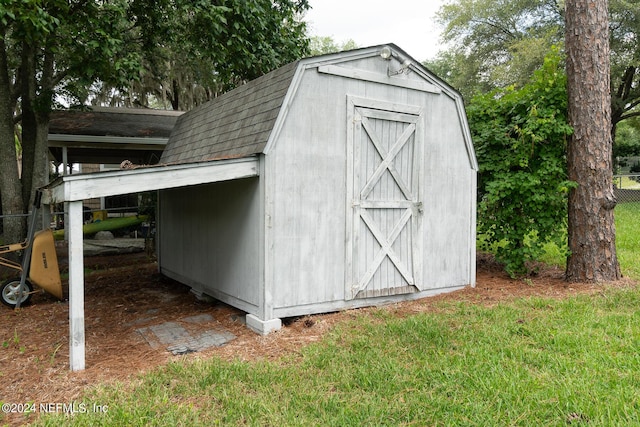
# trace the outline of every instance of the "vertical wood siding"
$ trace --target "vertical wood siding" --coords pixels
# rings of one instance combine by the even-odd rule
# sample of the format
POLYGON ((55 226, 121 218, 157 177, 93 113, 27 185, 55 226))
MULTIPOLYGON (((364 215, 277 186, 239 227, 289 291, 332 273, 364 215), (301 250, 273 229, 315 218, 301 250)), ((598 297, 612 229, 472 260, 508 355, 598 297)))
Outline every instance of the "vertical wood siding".
MULTIPOLYGON (((347 194, 349 186, 347 137, 349 130, 347 115, 347 95, 373 100, 387 100, 399 105, 417 106, 424 111, 417 123, 421 128, 424 150, 417 150, 415 137, 411 137, 395 157, 394 164, 400 178, 411 190, 417 189, 416 202, 421 202, 422 223, 411 218, 392 243, 391 250, 404 258, 407 269, 404 276, 389 258, 385 257, 358 298, 366 298, 418 291, 413 283, 408 283, 405 276, 419 278, 421 290, 469 285, 471 271, 469 255, 472 211, 470 189, 473 176, 454 99, 444 94, 440 95, 316 73, 311 69, 305 73, 282 130, 267 159, 267 171, 273 184, 266 189, 270 202, 271 242, 266 262, 272 263, 272 275, 266 279, 275 309, 309 305, 342 302, 345 307, 353 296, 345 289, 345 277, 349 277, 350 262, 356 263, 359 275, 379 252, 380 244, 363 219, 354 224, 351 232, 364 242, 350 242, 348 224, 352 219, 347 194), (355 243, 364 249, 350 260, 349 247, 355 243), (419 162, 415 168, 410 167, 412 162, 419 162)), ((389 171, 384 171, 379 181, 370 189, 369 198, 376 201, 395 200, 406 196, 389 171)), ((368 209, 370 219, 381 226, 382 234, 389 235, 393 227, 400 223, 406 209, 368 209)), ((379 153, 370 147, 363 152, 358 166, 360 176, 370 176, 381 160, 379 153)), ((402 121, 372 120, 371 125, 376 133, 387 135, 402 133, 408 125, 402 121)), ((348 65, 380 72, 380 61, 359 61, 348 65)))
POLYGON ((330 74, 336 68, 306 68, 287 94, 283 122, 278 122, 277 135, 262 158, 260 178, 161 192, 161 223, 162 268, 199 291, 203 291, 265 319, 367 305, 397 297, 432 294, 442 289, 460 287, 473 283, 474 223, 475 172, 465 142, 465 133, 456 99, 447 92, 421 90, 426 77, 416 72, 392 78, 412 80, 417 84, 385 84, 388 63, 375 56, 333 63, 343 75, 330 74), (342 72, 349 68, 363 71, 362 76, 382 76, 374 82, 359 78, 359 73, 342 72), (392 158, 388 168, 379 169, 384 157, 392 158), (393 151, 399 138, 405 140, 393 151))
POLYGON ((259 304, 260 265, 260 225, 259 186, 258 177, 212 184, 162 191, 160 197, 161 208, 159 221, 162 252, 162 271, 169 275, 188 279, 194 289, 224 300, 225 296, 255 306, 259 304))
POLYGON ((424 266, 426 286, 431 289, 469 284, 471 274, 475 270, 469 257, 469 253, 475 253, 475 239, 470 239, 470 235, 475 236, 475 188, 474 183, 475 171, 470 168, 468 155, 462 143, 463 135, 462 127, 456 119, 457 111, 453 102, 445 96, 434 100, 430 113, 426 115, 429 122, 427 128, 428 141, 424 172, 426 176, 425 201, 425 231, 423 236, 425 248, 424 266))

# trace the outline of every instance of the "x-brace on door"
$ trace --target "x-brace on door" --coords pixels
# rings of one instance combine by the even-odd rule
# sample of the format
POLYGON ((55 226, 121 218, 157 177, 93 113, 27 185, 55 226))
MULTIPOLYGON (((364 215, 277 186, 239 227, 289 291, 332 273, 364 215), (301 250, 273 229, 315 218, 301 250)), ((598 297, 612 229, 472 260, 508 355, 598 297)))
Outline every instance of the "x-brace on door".
POLYGON ((348 227, 347 268, 351 271, 347 280, 346 299, 362 298, 409 293, 419 291, 421 282, 421 231, 422 227, 421 172, 423 148, 421 108, 350 97, 348 104, 348 183, 349 205, 351 221, 348 227))

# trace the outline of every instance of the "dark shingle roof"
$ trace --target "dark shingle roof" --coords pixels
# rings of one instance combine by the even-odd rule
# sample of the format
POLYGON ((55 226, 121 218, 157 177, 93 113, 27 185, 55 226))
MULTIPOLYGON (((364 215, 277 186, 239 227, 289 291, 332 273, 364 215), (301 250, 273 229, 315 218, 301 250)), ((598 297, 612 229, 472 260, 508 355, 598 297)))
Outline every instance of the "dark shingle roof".
POLYGON ((174 128, 161 160, 162 163, 185 163, 246 156, 263 152, 297 68, 298 62, 294 62, 271 72, 220 96, 215 99, 196 108, 180 117, 174 128))
POLYGON ((182 112, 163 110, 96 107, 89 107, 85 110, 60 110, 52 111, 49 126, 49 134, 70 135, 107 136, 137 138, 168 138, 175 124, 178 117, 182 112))

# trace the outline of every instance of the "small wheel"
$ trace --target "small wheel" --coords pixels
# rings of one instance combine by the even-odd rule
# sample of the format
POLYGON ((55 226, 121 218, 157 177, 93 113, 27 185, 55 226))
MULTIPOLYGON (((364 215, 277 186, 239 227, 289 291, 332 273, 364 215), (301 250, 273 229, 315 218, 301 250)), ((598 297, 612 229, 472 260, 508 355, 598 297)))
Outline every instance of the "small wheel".
MULTIPOLYGON (((10 279, 3 284, 1 290, 1 298, 3 303, 8 306, 13 308, 17 305, 18 297, 18 293, 21 279, 20 277, 16 278, 10 279)), ((31 283, 26 279, 25 284, 26 289, 23 289, 23 292, 21 302, 21 306, 27 304, 31 298, 33 287, 31 283)))

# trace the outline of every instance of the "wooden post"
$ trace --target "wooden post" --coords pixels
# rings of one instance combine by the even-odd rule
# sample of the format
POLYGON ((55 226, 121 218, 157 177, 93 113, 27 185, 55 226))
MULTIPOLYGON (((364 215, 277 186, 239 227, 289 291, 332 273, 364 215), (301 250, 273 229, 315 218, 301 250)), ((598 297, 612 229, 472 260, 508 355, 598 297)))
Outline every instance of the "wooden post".
POLYGON ((62 158, 63 168, 62 175, 65 176, 69 174, 68 167, 68 150, 66 146, 62 147, 62 158))
POLYGON ((65 229, 67 230, 69 259, 69 334, 70 332, 69 352, 70 370, 75 371, 85 370, 85 338, 84 315, 84 276, 83 253, 83 235, 82 231, 83 221, 83 210, 82 201, 69 202, 68 220, 65 229))

